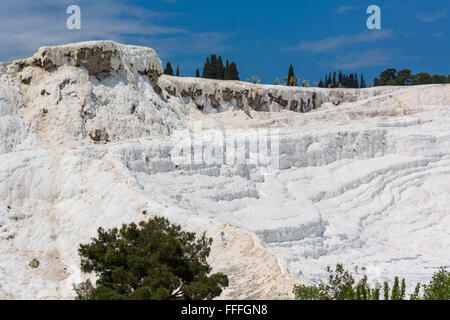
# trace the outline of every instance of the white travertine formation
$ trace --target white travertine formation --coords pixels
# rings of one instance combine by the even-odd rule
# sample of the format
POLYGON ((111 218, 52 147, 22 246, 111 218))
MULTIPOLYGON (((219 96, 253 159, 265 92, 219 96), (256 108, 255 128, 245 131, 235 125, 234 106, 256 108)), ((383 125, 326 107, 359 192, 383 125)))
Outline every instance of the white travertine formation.
POLYGON ((61 46, 43 47, 31 58, 33 64, 52 69, 65 65, 75 67, 85 67, 87 70, 96 72, 103 78, 114 74, 118 74, 123 76, 129 73, 141 73, 154 72, 160 75, 163 73, 162 64, 154 50, 149 48, 118 44, 111 41, 89 41, 78 43, 65 45, 61 46))
POLYGON ((0 298, 22 299, 73 298, 72 284, 86 278, 79 271, 78 245, 94 237, 99 226, 107 228, 157 215, 163 216, 191 231, 207 231, 214 240, 210 261, 215 271, 224 271, 230 275, 231 285, 223 294, 223 298, 289 298, 293 283, 317 281, 327 266, 342 262, 349 267, 366 267, 370 277, 383 281, 402 274, 409 282, 427 282, 436 269, 450 264, 450 198, 450 87, 446 85, 371 88, 362 90, 301 88, 165 76, 154 50, 102 41, 43 48, 33 58, 0 65, 0 298), (179 162, 174 153, 180 146, 190 146, 191 133, 205 141, 204 152, 223 149, 220 138, 248 140, 249 144, 279 129, 279 154, 279 167, 266 159, 255 165, 251 162, 224 165, 208 162, 191 165, 179 162), (34 258, 40 262, 37 268, 29 265, 34 258))

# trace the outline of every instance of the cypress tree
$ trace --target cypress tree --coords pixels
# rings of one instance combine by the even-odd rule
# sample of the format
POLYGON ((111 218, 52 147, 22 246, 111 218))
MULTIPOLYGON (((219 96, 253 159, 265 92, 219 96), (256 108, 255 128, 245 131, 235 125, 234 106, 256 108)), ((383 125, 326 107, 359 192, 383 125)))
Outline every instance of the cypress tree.
POLYGON ((224 80, 231 80, 230 77, 231 77, 230 72, 229 60, 227 58, 226 63, 226 65, 224 69, 224 80))
POLYGON ((351 74, 349 76, 349 83, 348 88, 354 88, 354 76, 355 75, 351 74))
POLYGON ((207 57, 203 68, 202 77, 204 78, 224 80, 239 80, 239 74, 236 63, 232 62, 230 64, 229 60, 226 60, 226 64, 224 68, 222 57, 221 56, 217 57, 214 53, 210 58, 207 57))
POLYGON ((369 299, 377 301, 380 300, 380 287, 378 283, 377 284, 376 286, 373 290, 371 294, 371 298, 369 299))
POLYGON ((293 80, 295 77, 293 66, 292 63, 289 68, 288 74, 287 85, 289 86, 293 86, 293 80))
POLYGON ((210 61, 208 57, 207 56, 204 66, 202 74, 202 78, 210 78, 210 61))
POLYGON ((399 278, 397 277, 395 277, 394 284, 392 290, 391 296, 391 300, 400 300, 400 293, 399 278))
POLYGON ((239 80, 239 74, 236 63, 232 62, 231 62, 229 66, 230 70, 230 79, 228 80, 239 80))
POLYGON ((168 75, 172 75, 173 77, 173 70, 170 62, 167 62, 165 70, 164 69, 164 74, 168 75))
POLYGON ((389 300, 389 285, 387 281, 385 282, 384 283, 384 289, 383 287, 384 295, 384 300, 389 300))
POLYGON ((211 55, 210 73, 210 78, 212 79, 216 79, 217 73, 217 67, 218 69, 217 62, 217 56, 214 54, 211 55))
POLYGON ((224 80, 224 68, 221 56, 219 56, 217 62, 217 70, 216 79, 223 80, 224 80))
POLYGON ((365 88, 367 87, 363 74, 361 74, 360 81, 360 88, 365 88))
POLYGON ((414 292, 411 296, 410 294, 410 300, 419 300, 421 299, 420 294, 421 285, 422 284, 418 283, 415 288, 414 292))
POLYGON ((400 300, 405 300, 406 296, 406 283, 404 278, 403 278, 401 283, 400 296, 400 300))

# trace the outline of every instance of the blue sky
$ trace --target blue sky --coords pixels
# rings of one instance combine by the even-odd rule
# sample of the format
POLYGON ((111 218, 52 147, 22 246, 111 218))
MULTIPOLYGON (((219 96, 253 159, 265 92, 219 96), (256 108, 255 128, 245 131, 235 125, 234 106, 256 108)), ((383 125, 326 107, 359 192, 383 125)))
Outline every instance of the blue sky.
POLYGON ((341 69, 347 72, 363 72, 370 83, 379 72, 389 67, 403 68, 408 67, 415 73, 423 71, 450 75, 450 0, 374 1, 358 0, 322 1, 282 0, 278 1, 230 0, 226 1, 186 0, 82 0, 78 1, 72 0, 2 0, 0 4, 0 62, 30 56, 41 46, 88 40, 109 39, 123 43, 149 46, 156 50, 163 62, 170 61, 175 65, 179 64, 183 75, 193 76, 197 67, 201 70, 205 58, 208 54, 215 53, 237 63, 242 81, 255 75, 261 78, 263 83, 273 83, 276 77, 282 79, 287 73, 289 65, 293 63, 297 77, 318 81, 327 72, 341 69), (82 30, 67 30, 66 25, 66 9, 71 3, 81 6, 82 20, 82 30), (366 28, 367 7, 373 4, 380 5, 382 12, 382 30, 371 31, 366 28))

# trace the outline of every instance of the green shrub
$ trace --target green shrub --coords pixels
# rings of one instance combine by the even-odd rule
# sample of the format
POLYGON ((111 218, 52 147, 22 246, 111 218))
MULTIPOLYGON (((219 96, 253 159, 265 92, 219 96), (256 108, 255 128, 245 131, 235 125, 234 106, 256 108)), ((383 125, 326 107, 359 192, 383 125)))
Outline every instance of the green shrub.
POLYGON ((429 285, 424 285, 424 293, 423 300, 450 300, 450 272, 441 267, 440 271, 434 274, 431 281, 429 285))
MULTIPOLYGON (((355 286, 355 280, 352 274, 344 269, 343 264, 337 264, 335 271, 329 267, 327 268, 328 276, 327 283, 321 283, 315 286, 301 285, 294 286, 293 292, 297 300, 380 300, 381 296, 381 284, 376 283, 373 289, 367 282, 367 278, 365 275, 355 286)), ((417 284, 414 293, 409 296, 410 300, 450 300, 450 273, 443 268, 439 272, 435 273, 429 285, 425 285, 417 284), (421 288, 423 288, 423 296, 421 296, 421 288)), ((387 281, 383 285, 383 296, 384 300, 406 300, 406 282, 404 278, 400 283, 399 277, 395 277, 392 291, 387 281)))

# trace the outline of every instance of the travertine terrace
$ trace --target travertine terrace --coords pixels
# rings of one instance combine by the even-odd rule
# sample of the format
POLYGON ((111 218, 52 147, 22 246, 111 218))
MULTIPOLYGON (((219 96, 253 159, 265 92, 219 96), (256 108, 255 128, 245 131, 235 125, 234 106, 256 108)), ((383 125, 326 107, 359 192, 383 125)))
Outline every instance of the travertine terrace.
POLYGON ((89 240, 100 226, 107 228, 145 219, 150 215, 164 216, 190 230, 205 231, 215 239, 210 260, 214 270, 228 272, 232 284, 222 298, 288 298, 294 282, 315 282, 322 276, 326 266, 342 262, 349 267, 365 267, 371 277, 382 281, 402 273, 410 282, 427 281, 438 267, 450 265, 450 85, 356 89, 327 89, 258 85, 236 81, 220 81, 162 75, 162 63, 152 49, 101 41, 42 48, 32 58, 0 64, 0 298, 22 299, 73 298, 72 285, 86 278, 79 271, 78 245, 89 240), (278 162, 221 163, 204 161, 196 164, 177 163, 172 151, 192 135, 200 136, 208 149, 221 141, 208 138, 220 135, 238 139, 245 137, 250 143, 262 132, 275 135, 279 142, 278 162), (40 264, 29 264, 35 258, 40 264))

